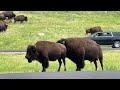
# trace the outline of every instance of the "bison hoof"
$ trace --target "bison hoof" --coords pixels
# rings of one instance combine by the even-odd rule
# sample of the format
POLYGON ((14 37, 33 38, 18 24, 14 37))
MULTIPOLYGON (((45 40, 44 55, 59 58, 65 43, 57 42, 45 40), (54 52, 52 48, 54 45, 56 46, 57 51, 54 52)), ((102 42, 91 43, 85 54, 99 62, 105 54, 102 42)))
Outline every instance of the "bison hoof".
POLYGON ((42 72, 47 72, 44 70, 42 70, 42 72))

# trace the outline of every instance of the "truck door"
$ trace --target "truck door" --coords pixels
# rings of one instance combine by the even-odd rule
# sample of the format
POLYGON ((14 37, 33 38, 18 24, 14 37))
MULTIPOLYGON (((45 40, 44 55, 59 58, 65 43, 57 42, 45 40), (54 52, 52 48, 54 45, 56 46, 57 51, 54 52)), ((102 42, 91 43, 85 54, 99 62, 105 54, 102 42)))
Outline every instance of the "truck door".
POLYGON ((112 43, 112 36, 111 32, 109 33, 103 32, 105 33, 100 32, 102 33, 97 33, 97 34, 94 39, 98 44, 103 45, 111 45, 112 43))

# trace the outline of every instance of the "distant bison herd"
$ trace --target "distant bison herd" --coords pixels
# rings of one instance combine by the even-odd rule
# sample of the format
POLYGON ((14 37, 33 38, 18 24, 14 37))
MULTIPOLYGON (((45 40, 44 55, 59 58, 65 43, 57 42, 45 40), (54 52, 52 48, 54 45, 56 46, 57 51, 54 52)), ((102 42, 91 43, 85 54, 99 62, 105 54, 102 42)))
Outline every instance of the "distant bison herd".
POLYGON ((49 67, 49 61, 53 61, 58 60, 59 64, 58 72, 59 70, 60 72, 60 68, 62 63, 61 59, 63 60, 64 66, 64 71, 66 71, 66 67, 65 58, 68 58, 75 63, 77 68, 76 67, 76 71, 81 71, 82 67, 83 69, 85 65, 85 60, 89 60, 90 62, 94 62, 95 66, 95 70, 97 70, 97 60, 99 60, 101 65, 102 71, 103 69, 103 53, 101 48, 100 45, 98 45, 95 41, 85 38, 63 38, 65 39, 61 39, 56 42, 44 41, 39 41, 34 45, 28 45, 26 54, 25 58, 27 59, 29 63, 33 61, 33 60, 37 60, 38 62, 42 63, 42 68, 43 66, 42 72, 44 72, 47 70, 45 69, 49 67))
POLYGON ((27 16, 21 15, 16 16, 16 13, 15 15, 13 11, 2 11, 4 12, 0 13, 0 32, 6 31, 7 30, 8 24, 12 22, 12 18, 13 19, 15 24, 16 21, 21 21, 19 22, 23 23, 23 21, 28 21, 28 20, 27 16), (4 24, 3 25, 3 23, 4 23, 4 24))

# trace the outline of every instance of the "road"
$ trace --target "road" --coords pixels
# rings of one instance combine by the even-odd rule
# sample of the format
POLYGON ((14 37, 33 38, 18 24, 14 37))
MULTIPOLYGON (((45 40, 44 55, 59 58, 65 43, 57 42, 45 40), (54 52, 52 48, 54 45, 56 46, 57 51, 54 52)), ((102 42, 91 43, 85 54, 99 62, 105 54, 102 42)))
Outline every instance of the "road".
POLYGON ((120 71, 73 71, 71 72, 42 72, 28 73, 19 73, 5 74, 0 74, 0 79, 120 79, 120 71))
MULTIPOLYGON (((0 53, 4 52, 5 53, 13 52, 14 53, 25 53, 27 51, 25 50, 0 50, 0 53)), ((120 48, 102 48, 103 51, 114 50, 120 50, 120 48)))

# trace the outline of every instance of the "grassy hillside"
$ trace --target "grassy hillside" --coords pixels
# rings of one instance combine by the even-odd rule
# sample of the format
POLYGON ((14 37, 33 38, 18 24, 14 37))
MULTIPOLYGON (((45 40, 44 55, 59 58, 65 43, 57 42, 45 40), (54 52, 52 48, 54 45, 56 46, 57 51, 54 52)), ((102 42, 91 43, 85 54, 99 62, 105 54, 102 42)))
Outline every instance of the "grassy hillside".
POLYGON ((34 44, 36 41, 41 40, 54 41, 55 43, 58 39, 62 38, 71 37, 81 37, 85 36, 85 29, 91 27, 100 25, 104 31, 120 31, 120 12, 115 11, 106 13, 103 11, 68 11, 70 12, 62 11, 15 11, 13 12, 17 15, 21 15, 22 14, 27 16, 28 18, 28 22, 20 23, 13 23, 9 24, 8 28, 9 29, 5 32, 0 33, 0 49, 4 50, 11 49, 9 50, 16 49, 26 49, 27 45, 30 44, 34 44))

